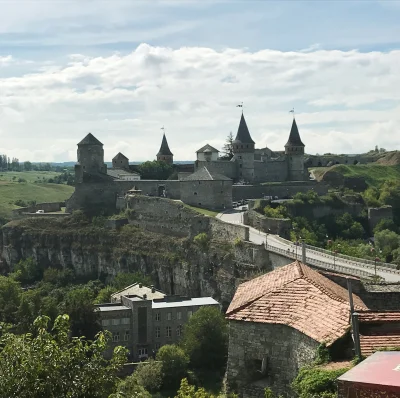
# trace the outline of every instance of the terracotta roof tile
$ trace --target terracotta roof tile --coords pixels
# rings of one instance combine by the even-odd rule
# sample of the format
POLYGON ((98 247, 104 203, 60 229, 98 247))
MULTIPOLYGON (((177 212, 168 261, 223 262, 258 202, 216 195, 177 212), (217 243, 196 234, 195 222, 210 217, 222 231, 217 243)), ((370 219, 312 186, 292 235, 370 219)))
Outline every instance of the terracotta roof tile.
MULTIPOLYGON (((263 323, 285 324, 298 330, 319 342, 325 342, 328 346, 346 333, 349 328, 349 309, 348 296, 346 290, 300 262, 294 262, 243 284, 239 286, 227 312, 227 318, 231 320, 238 320, 263 323)), ((367 310, 366 306, 358 296, 354 295, 354 303, 357 310, 367 310)))
POLYGON ((359 317, 358 317, 360 322, 364 323, 379 322, 400 322, 400 311, 358 311, 359 317))
POLYGON ((400 331, 398 331, 397 334, 378 334, 360 335, 360 340, 361 352, 363 356, 369 356, 374 352, 380 349, 385 348, 400 348, 400 331))

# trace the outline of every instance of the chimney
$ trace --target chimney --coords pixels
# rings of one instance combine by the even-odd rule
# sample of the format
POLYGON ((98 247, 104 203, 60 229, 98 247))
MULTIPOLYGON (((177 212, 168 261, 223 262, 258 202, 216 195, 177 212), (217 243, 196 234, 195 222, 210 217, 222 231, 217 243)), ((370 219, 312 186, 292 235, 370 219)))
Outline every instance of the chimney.
POLYGON ((142 288, 143 286, 143 284, 141 283, 139 283, 139 288, 142 288))
POLYGON ((143 299, 146 300, 147 298, 147 294, 143 294, 143 299))
POLYGON ((154 293, 155 293, 155 289, 154 285, 151 285, 151 292, 154 293))

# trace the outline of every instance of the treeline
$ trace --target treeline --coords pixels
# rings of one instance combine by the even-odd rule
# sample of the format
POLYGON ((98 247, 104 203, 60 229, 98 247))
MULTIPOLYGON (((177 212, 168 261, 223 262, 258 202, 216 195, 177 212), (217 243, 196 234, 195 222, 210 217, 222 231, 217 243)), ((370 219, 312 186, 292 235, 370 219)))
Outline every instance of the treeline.
POLYGON ((0 171, 14 171, 18 172, 21 171, 53 171, 60 172, 65 168, 58 166, 52 166, 49 162, 43 163, 33 163, 29 161, 20 162, 19 159, 14 157, 12 158, 8 157, 6 154, 0 155, 0 171))

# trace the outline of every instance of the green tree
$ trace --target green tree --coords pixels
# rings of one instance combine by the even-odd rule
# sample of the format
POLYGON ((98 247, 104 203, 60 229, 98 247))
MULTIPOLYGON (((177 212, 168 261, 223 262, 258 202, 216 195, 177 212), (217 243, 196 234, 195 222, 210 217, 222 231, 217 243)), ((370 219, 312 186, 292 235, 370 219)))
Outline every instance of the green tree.
POLYGON ((142 274, 141 272, 129 273, 121 272, 116 275, 112 281, 112 286, 116 289, 113 291, 117 291, 125 288, 135 283, 141 283, 148 286, 152 284, 152 281, 150 277, 142 274))
POLYGON ((219 308, 209 306, 205 306, 196 311, 185 326, 184 333, 181 345, 189 357, 191 365, 196 368, 211 369, 220 369, 224 367, 226 363, 228 344, 228 336, 227 323, 219 308))
POLYGON ((155 161, 147 161, 143 163, 138 166, 138 171, 140 174, 142 179, 157 180, 167 180, 172 173, 174 168, 170 165, 162 161, 158 161, 154 160, 155 161))
POLYGON ((395 224, 393 220, 389 219, 382 219, 375 227, 373 231, 375 235, 375 233, 385 230, 389 230, 397 233, 398 232, 398 228, 395 224))
POLYGON ((224 154, 221 158, 221 159, 226 160, 230 160, 232 159, 234 155, 233 150, 233 144, 234 138, 232 132, 230 132, 227 137, 226 140, 226 141, 223 147, 223 154, 224 154))
MULTIPOLYGON (((377 232, 374 237, 375 239, 375 246, 378 250, 382 251, 382 255, 387 256, 391 254, 395 250, 399 248, 400 240, 400 236, 394 232, 389 230, 382 230, 384 231, 377 232)), ((378 252, 374 254, 379 255, 378 252)))
POLYGON ((161 387, 163 379, 163 373, 162 369, 163 367, 162 362, 158 362, 151 359, 140 363, 136 369, 133 375, 136 379, 138 384, 142 386, 146 390, 152 393, 159 391, 161 387))
POLYGON ((180 380, 186 376, 188 368, 189 359, 185 352, 181 348, 176 345, 163 345, 157 353, 156 360, 162 362, 163 386, 167 388, 175 388, 179 386, 180 380))
POLYGON ((130 375, 124 379, 119 382, 116 393, 110 395, 109 398, 152 398, 151 394, 147 391, 145 389, 143 386, 139 385, 134 375, 130 375))
POLYGON ((111 301, 111 296, 116 290, 114 287, 110 286, 106 286, 106 287, 100 290, 94 302, 95 304, 108 303, 111 301))
POLYGON ((93 342, 88 342, 80 338, 69 338, 69 319, 67 315, 62 315, 57 318, 51 331, 49 331, 49 318, 44 316, 39 317, 34 321, 35 334, 16 335, 11 333, 7 333, 1 337, 0 344, 2 348, 0 352, 0 397, 26 398, 59 397, 84 398, 102 398, 113 392, 117 379, 116 374, 126 360, 126 350, 122 347, 116 347, 112 359, 108 361, 104 359, 103 352, 107 348, 108 334, 99 333, 93 342))
POLYGON ((94 292, 86 286, 78 286, 69 291, 65 299, 63 310, 70 316, 71 322, 71 330, 72 336, 78 337, 83 336, 88 339, 92 339, 100 329, 99 318, 99 314, 94 311, 94 292))
POLYGON ((20 282, 25 285, 30 284, 39 280, 43 278, 43 267, 36 263, 36 261, 32 258, 28 258, 19 261, 15 266, 14 271, 11 275, 14 279, 20 282))
POLYGON ((16 281, 11 278, 3 276, 0 276, 0 322, 3 322, 12 324, 16 324, 17 318, 17 312, 20 304, 21 296, 21 291, 20 284, 16 281))

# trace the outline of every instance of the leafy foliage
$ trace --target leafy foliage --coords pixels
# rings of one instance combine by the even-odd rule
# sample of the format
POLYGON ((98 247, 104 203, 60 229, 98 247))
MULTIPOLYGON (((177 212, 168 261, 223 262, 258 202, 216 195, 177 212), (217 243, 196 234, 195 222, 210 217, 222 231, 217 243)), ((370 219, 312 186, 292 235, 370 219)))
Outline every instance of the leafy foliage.
POLYGON ((208 247, 209 241, 209 236, 205 233, 204 232, 196 235, 193 240, 195 244, 199 246, 200 248, 205 249, 208 247))
POLYGON ((195 368, 212 369, 220 369, 224 367, 226 363, 228 344, 228 336, 227 323, 224 317, 218 308, 210 306, 206 306, 201 308, 195 312, 185 326, 184 333, 181 345, 189 357, 191 365, 195 368))
POLYGON ((167 180, 172 173, 174 168, 170 165, 162 161, 158 161, 154 160, 155 161, 147 161, 143 163, 138 166, 138 171, 142 179, 157 180, 167 180))
POLYGON ((108 361, 104 359, 103 353, 106 348, 109 335, 100 332, 92 343, 82 339, 69 337, 69 318, 66 314, 57 318, 52 329, 48 332, 49 324, 49 318, 45 316, 38 317, 34 323, 35 334, 16 335, 11 333, 7 333, 1 337, 0 344, 1 348, 0 355, 0 396, 24 398, 61 397, 82 398, 86 397, 99 398, 106 397, 113 391, 116 380, 116 374, 123 364, 126 358, 126 350, 121 347, 116 347, 112 359, 108 361))
POLYGON ((178 386, 182 378, 186 377, 187 371, 188 371, 189 359, 187 355, 181 348, 176 345, 163 345, 157 353, 156 360, 162 362, 163 383, 163 387, 169 388, 173 388, 178 386))
POLYGON ((150 277, 146 276, 139 272, 131 273, 129 273, 121 272, 116 275, 112 281, 112 286, 116 289, 113 291, 117 291, 122 289, 135 283, 142 283, 145 285, 149 286, 153 283, 152 282, 150 277))
POLYGON ((198 388, 198 389, 194 386, 189 384, 188 380, 185 377, 181 382, 180 387, 175 398, 236 398, 238 397, 234 394, 229 394, 228 396, 219 394, 221 395, 216 396, 207 392, 204 388, 198 388))
POLYGON ((293 390, 297 393, 299 398, 312 398, 316 397, 325 398, 332 398, 336 397, 336 379, 347 371, 349 369, 328 370, 316 367, 302 367, 292 384, 293 390))
POLYGON ((140 385, 146 390, 152 393, 160 390, 163 380, 163 364, 152 359, 141 363, 140 363, 136 369, 133 375, 139 385, 140 385))

